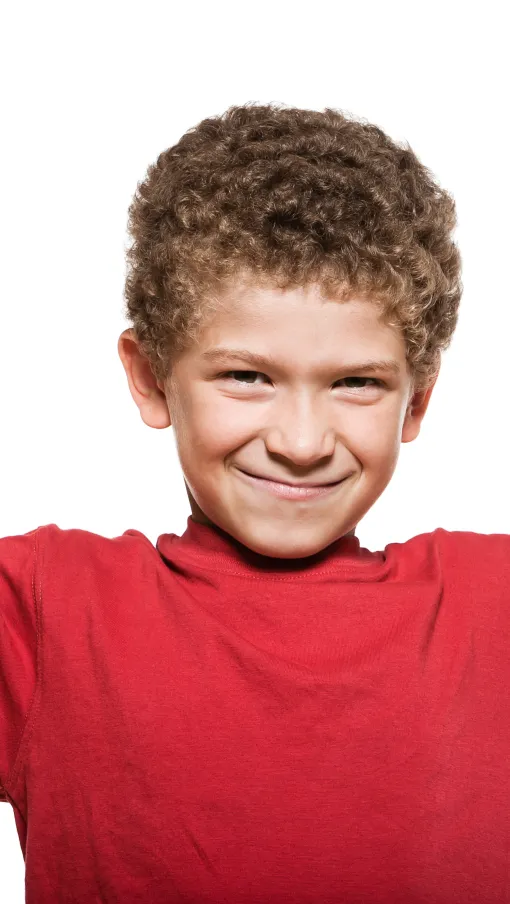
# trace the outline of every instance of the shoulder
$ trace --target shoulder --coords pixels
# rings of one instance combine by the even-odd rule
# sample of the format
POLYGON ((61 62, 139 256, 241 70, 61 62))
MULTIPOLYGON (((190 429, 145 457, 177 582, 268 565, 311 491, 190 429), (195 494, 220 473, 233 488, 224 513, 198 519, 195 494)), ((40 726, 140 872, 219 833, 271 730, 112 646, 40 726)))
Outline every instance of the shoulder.
POLYGON ((76 528, 64 529, 52 522, 38 527, 24 534, 9 536, 0 538, 0 574, 8 575, 15 581, 35 583, 42 571, 52 573, 65 571, 67 575, 82 569, 85 562, 94 563, 95 567, 104 567, 114 571, 118 564, 124 571, 128 564, 142 561, 147 557, 157 557, 158 553, 151 541, 142 532, 132 529, 127 530, 121 535, 111 538, 86 530, 76 528))
POLYGON ((449 531, 442 529, 435 530, 445 580, 462 592, 466 601, 471 598, 498 599, 504 607, 505 619, 510 599, 510 535, 498 533, 487 534, 464 531, 449 531))
POLYGON ((433 531, 417 535, 402 543, 391 543, 386 546, 384 554, 391 573, 404 579, 419 576, 424 579, 428 576, 441 575, 445 578, 462 583, 476 582, 487 577, 498 576, 499 584, 503 580, 510 588, 510 534, 486 534, 468 531, 452 531, 441 528, 437 528, 433 531))
POLYGON ((441 573, 445 579, 467 589, 477 586, 482 582, 488 590, 491 585, 510 589, 510 534, 495 533, 487 534, 468 531, 451 531, 440 527, 431 532, 415 536, 405 544, 407 556, 411 555, 428 561, 433 568, 441 573))
MULTIPOLYGON (((70 552, 74 550, 95 552, 99 553, 103 551, 115 555, 116 550, 123 551, 127 548, 142 547, 155 548, 150 540, 141 532, 133 529, 127 530, 120 535, 111 538, 88 530, 77 528, 62 528, 53 522, 39 527, 24 536, 33 538, 39 547, 51 550, 54 548, 65 549, 70 552)), ((17 540, 21 538, 15 537, 5 539, 17 540)))
POLYGON ((510 534, 494 533, 487 534, 467 531, 451 531, 441 528, 437 528, 432 535, 442 556, 454 565, 459 564, 477 566, 481 565, 498 564, 510 567, 510 534))
POLYGON ((468 531, 451 531, 438 527, 433 531, 417 535, 402 543, 392 543, 387 546, 387 550, 393 549, 410 553, 414 551, 435 551, 443 558, 447 558, 453 561, 463 561, 482 554, 493 560, 501 560, 510 562, 510 534, 495 533, 487 534, 468 531))

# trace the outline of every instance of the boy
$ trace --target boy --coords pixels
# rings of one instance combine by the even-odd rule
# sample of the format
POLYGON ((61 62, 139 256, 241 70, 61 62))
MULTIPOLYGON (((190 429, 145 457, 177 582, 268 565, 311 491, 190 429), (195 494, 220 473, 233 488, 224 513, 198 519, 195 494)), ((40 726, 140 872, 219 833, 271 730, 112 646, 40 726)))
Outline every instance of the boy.
POLYGON ((510 901, 509 536, 436 530, 374 553, 360 546, 355 527, 389 484, 402 443, 416 439, 457 320, 461 292, 459 255, 451 235, 455 222, 454 202, 408 148, 397 146, 377 127, 329 109, 322 112, 248 104, 203 121, 157 159, 132 201, 125 304, 132 326, 120 336, 118 351, 143 422, 156 429, 173 426, 192 513, 182 537, 164 533, 154 546, 136 529, 113 539, 52 524, 0 541, 0 778, 4 799, 12 804, 26 865, 28 904, 56 902, 261 902, 492 904, 510 901))

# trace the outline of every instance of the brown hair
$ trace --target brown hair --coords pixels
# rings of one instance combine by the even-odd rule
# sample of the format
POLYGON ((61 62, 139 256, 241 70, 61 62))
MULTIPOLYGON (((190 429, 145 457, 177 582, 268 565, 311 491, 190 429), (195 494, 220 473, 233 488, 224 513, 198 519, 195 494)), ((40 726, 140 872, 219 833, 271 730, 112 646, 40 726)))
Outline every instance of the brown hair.
POLYGON ((374 124, 328 107, 322 112, 270 104, 248 104, 230 107, 224 114, 206 119, 186 132, 175 145, 161 153, 138 186, 129 210, 129 233, 133 240, 127 251, 125 310, 141 349, 159 382, 170 376, 172 358, 196 340, 205 315, 220 301, 222 290, 246 276, 258 284, 291 288, 317 283, 327 296, 347 299, 351 293, 380 302, 385 321, 403 331, 409 366, 417 388, 425 388, 437 374, 442 350, 448 348, 456 326, 462 289, 460 254, 450 235, 457 223, 453 198, 435 180, 408 145, 398 145, 374 124))

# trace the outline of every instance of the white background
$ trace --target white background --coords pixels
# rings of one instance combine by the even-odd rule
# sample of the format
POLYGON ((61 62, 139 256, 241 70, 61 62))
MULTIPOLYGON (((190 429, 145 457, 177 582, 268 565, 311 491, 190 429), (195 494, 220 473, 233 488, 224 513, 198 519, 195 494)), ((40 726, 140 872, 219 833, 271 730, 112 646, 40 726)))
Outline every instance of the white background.
MULTIPOLYGON (((122 311, 127 208, 138 182, 160 151, 175 143, 188 128, 236 103, 273 101, 320 110, 329 105, 365 117, 399 140, 405 140, 456 198, 465 289, 458 326, 417 441, 402 446, 399 464, 390 486, 356 530, 362 544, 374 550, 435 528, 510 533, 509 426, 509 362, 508 213, 509 209, 507 32, 503 26, 504 3, 335 3, 259 2, 255 4, 122 2, 18 3, 2 19, 1 251, 1 472, 0 536, 23 533, 47 522, 113 536, 135 527, 154 541, 160 533, 184 531, 189 509, 171 430, 158 431, 145 427, 131 398, 115 344, 125 326, 122 311)), ((0 866, 2 902, 13 904, 24 901, 24 865, 10 805, 0 804, 0 866)))

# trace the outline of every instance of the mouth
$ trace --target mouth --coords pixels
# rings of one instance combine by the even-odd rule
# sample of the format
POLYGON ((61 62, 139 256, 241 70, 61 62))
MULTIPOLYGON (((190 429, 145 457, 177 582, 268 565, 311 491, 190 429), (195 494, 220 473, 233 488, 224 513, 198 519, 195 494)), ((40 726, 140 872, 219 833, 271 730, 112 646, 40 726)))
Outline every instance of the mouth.
POLYGON ((284 483, 253 475, 240 469, 237 469, 240 474, 244 476, 252 485, 270 492, 274 495, 287 499, 307 500, 327 495, 336 489, 339 485, 343 483, 345 478, 335 482, 327 484, 313 485, 297 485, 284 483))

